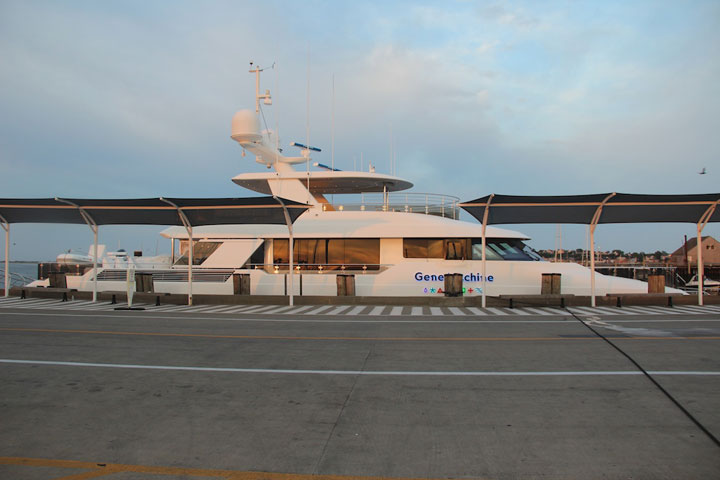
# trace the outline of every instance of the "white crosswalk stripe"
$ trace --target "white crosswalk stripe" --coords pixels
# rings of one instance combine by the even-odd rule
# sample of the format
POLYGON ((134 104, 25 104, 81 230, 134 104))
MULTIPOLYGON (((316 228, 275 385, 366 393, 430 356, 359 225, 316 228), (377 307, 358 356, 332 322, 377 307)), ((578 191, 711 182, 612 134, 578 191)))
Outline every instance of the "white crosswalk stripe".
POLYGON ((385 306, 376 306, 366 315, 376 316, 374 315, 379 315, 385 308, 385 306))
POLYGON ((367 307, 365 306, 356 306, 350 310, 344 313, 344 314, 349 315, 357 315, 367 307))
MULTIPOLYGON (((383 315, 394 316, 408 315, 417 317, 428 316, 451 316, 460 317, 483 316, 566 316, 568 312, 586 317, 591 316, 685 315, 720 315, 720 305, 699 306, 695 305, 676 305, 672 307, 653 305, 640 306, 636 305, 619 307, 609 306, 574 306, 564 309, 553 307, 490 308, 468 307, 407 306, 355 305, 305 305, 299 306, 277 305, 173 305, 165 304, 158 306, 152 304, 134 303, 133 306, 144 308, 147 312, 168 313, 189 313, 260 315, 279 315, 283 316, 304 315, 373 316, 383 315)), ((55 298, 36 298, 0 297, 0 309, 55 310, 85 312, 100 311, 109 312, 119 308, 127 307, 126 303, 113 304, 107 301, 73 300, 65 301, 55 298)))
POLYGON ((331 305, 329 306, 323 306, 317 307, 317 306, 311 309, 304 312, 305 315, 319 314, 323 313, 323 312, 334 308, 335 307, 331 305))
MULTIPOLYGON (((467 307, 469 311, 476 315, 487 315, 487 312, 482 310, 482 309, 475 307, 467 307)), ((433 308, 432 306, 431 309, 433 308)))

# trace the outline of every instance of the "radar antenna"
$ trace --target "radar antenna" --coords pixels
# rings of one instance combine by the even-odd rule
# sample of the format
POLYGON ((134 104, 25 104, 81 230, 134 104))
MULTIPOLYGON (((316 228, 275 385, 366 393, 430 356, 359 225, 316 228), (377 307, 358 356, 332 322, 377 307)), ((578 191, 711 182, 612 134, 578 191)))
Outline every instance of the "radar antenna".
MULTIPOLYGON (((260 94, 260 73, 266 69, 262 68, 258 65, 253 69, 254 62, 250 60, 250 68, 249 73, 255 73, 256 77, 256 113, 259 113, 260 109, 260 101, 262 98, 264 105, 272 105, 272 100, 270 90, 265 90, 265 94, 260 94)), ((274 61, 270 68, 275 68, 275 63, 274 61)))

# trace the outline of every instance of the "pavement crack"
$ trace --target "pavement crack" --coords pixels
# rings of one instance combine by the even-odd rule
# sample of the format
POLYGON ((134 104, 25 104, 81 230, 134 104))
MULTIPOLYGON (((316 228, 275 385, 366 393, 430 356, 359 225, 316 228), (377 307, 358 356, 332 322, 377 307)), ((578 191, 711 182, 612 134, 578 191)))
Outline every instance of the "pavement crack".
MULTIPOLYGON (((355 389, 359 379, 362 375, 358 374, 354 376, 353 383, 347 395, 341 408, 340 409, 326 440, 323 446, 323 448, 313 469, 313 475, 319 475, 319 468, 325 457, 327 449, 342 416, 355 389)), ((367 353, 359 370, 360 372, 364 372, 366 370, 366 366, 374 348, 374 342, 368 349, 367 353)))

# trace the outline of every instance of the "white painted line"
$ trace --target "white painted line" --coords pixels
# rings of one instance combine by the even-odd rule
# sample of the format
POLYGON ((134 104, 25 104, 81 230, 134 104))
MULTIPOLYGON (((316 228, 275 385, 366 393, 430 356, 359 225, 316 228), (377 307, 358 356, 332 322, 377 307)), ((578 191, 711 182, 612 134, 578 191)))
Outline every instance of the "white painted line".
POLYGON ((628 311, 637 312, 640 314, 645 314, 656 315, 665 313, 666 314, 672 314, 672 311, 665 312, 654 309, 649 307, 633 306, 622 307, 622 311, 628 311))
POLYGON ((622 313, 622 309, 615 307, 611 307, 599 306, 594 308, 600 313, 598 314, 605 315, 617 315, 622 313))
MULTIPOLYGON (((554 324, 574 325, 574 322, 566 320, 547 320, 487 319, 477 320, 467 319, 455 320, 451 318, 439 320, 435 320, 428 318, 408 319, 386 319, 384 315, 377 319, 337 318, 246 318, 230 318, 221 316, 213 317, 212 321, 243 323, 302 323, 341 324, 447 324, 451 323, 464 324, 554 324)), ((192 311, 180 312, 189 314, 181 317, 166 315, 154 314, 157 310, 148 309, 143 313, 134 313, 130 315, 124 315, 120 312, 91 314, 84 311, 76 313, 43 312, 11 312, 3 314, 8 316, 55 317, 88 318, 106 318, 110 319, 125 318, 165 321, 181 318, 191 320, 208 320, 208 316, 192 316, 192 311)), ((720 322, 720 319, 696 319, 680 318, 674 319, 649 318, 645 319, 615 319, 614 322, 631 323, 711 323, 720 322)))
MULTIPOLYGON (((153 308, 152 311, 155 312, 170 312, 175 311, 182 310, 186 309, 187 305, 166 305, 168 306, 164 306, 153 308)), ((115 305, 119 307, 120 304, 115 305)))
POLYGON ((442 310, 440 307, 430 307, 430 311, 431 315, 436 316, 444 315, 443 311, 442 310))
MULTIPOLYGON (((574 306, 567 309, 574 313, 586 316, 587 315, 596 315, 603 314, 604 311, 600 310, 596 307, 580 307, 574 306)), ((621 312, 623 313, 633 315, 638 314, 635 312, 629 311, 631 312, 621 312)))
POLYGON ((402 313, 403 307, 401 306, 394 306, 389 314, 389 315, 394 316, 401 315, 402 313))
POLYGON ((475 307, 467 307, 467 309, 475 315, 483 316, 487 315, 487 312, 479 308, 475 307))
POLYGON ((263 311, 271 309, 276 307, 276 305, 260 305, 256 306, 252 306, 248 308, 243 309, 241 313, 250 313, 254 314, 263 312, 263 311))
POLYGON ((18 297, 11 297, 6 299, 4 298, 0 298, 0 304, 6 304, 4 305, 12 304, 16 304, 36 301, 39 300, 47 300, 45 299, 39 299, 35 298, 35 299, 31 298, 27 299, 22 299, 18 297))
POLYGON ((316 307, 312 309, 302 313, 308 315, 315 314, 319 314, 323 312, 331 309, 335 307, 331 306, 322 306, 316 307))
POLYGON ((322 314, 327 315, 331 315, 338 314, 351 308, 352 307, 344 306, 340 306, 328 311, 327 311, 322 314))
POLYGON ((233 308, 229 310, 230 312, 235 313, 244 313, 248 311, 255 310, 256 310, 262 307, 263 306, 253 305, 234 305, 233 308))
POLYGON ((417 316, 423 315, 423 311, 422 307, 418 306, 413 306, 411 309, 410 315, 417 316))
POLYGON ((684 305, 682 306, 674 306, 671 310, 676 310, 680 312, 694 314, 713 314, 718 312, 712 311, 705 311, 709 307, 700 306, 696 306, 684 305))
POLYGON ((459 308, 457 307, 447 307, 448 309, 453 315, 458 316, 463 316, 467 315, 466 313, 459 308))
POLYGON ((306 311, 316 307, 315 305, 305 305, 307 306, 296 307, 295 306, 291 313, 290 311, 289 313, 296 314, 302 313, 306 311))
MULTIPOLYGON (((56 304, 61 302, 56 299, 47 299, 33 298, 31 299, 19 299, 11 304, 14 307, 25 308, 34 305, 43 304, 41 305, 56 304)), ((7 302, 10 303, 10 301, 7 302)))
POLYGON ((371 316, 376 316, 381 314, 381 313, 385 308, 385 306, 374 306, 371 311, 366 314, 366 315, 371 316))
POLYGON ((350 315, 353 316, 357 315, 363 310, 367 307, 363 305, 359 306, 356 306, 347 312, 345 312, 346 315, 350 315))
POLYGON ((510 310, 516 315, 518 315, 525 316, 534 314, 525 307, 521 308, 515 308, 510 310))
POLYGON ((495 314, 496 315, 508 315, 508 312, 501 310, 498 308, 494 308, 490 307, 486 309, 486 310, 495 314))
POLYGON ((216 313, 226 313, 233 312, 247 308, 247 306, 243 305, 223 305, 225 306, 220 306, 213 310, 207 312, 216 313))
POLYGON ((535 308, 525 307, 524 309, 528 311, 533 314, 547 316, 552 315, 556 315, 559 313, 555 312, 549 310, 551 309, 535 308))
MULTIPOLYGON (((347 370, 308 370, 244 368, 206 367, 126 364, 112 364, 98 363, 8 359, 0 359, 0 363, 11 364, 106 368, 152 370, 200 371, 205 372, 236 373, 294 374, 339 375, 399 376, 545 376, 625 376, 644 375, 639 371, 369 371, 347 370)), ((648 371, 652 375, 705 376, 720 376, 720 371, 648 371)))
POLYGON ((287 306, 282 306, 264 313, 273 314, 281 314, 295 313, 294 311, 296 307, 294 306, 289 306, 285 305, 287 306))

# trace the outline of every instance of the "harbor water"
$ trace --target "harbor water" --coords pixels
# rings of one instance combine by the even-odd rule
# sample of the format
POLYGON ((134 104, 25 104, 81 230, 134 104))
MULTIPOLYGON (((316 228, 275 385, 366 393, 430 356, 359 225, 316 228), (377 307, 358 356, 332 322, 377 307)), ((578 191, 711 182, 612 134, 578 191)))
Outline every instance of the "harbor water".
MULTIPOLYGON (((10 287, 23 285, 31 281, 37 279, 38 271, 38 263, 34 262, 9 262, 10 270, 10 287)), ((0 289, 5 289, 5 264, 3 261, 0 265, 0 289)))

